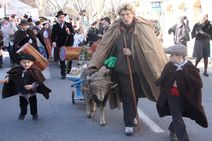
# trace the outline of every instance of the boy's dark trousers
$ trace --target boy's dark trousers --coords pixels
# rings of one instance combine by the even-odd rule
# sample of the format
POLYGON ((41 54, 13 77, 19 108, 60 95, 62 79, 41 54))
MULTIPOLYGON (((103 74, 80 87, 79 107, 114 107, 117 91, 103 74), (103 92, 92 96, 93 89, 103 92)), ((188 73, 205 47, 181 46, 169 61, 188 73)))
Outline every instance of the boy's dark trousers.
POLYGON ((181 103, 180 98, 179 96, 174 96, 170 95, 168 99, 168 103, 172 117, 172 121, 169 127, 170 132, 175 133, 178 139, 178 141, 189 141, 189 139, 187 133, 185 124, 182 117, 183 107, 181 103))
POLYGON ((22 115, 26 115, 27 113, 27 107, 29 103, 30 105, 30 109, 31 115, 36 115, 37 113, 37 100, 36 95, 32 96, 27 100, 26 98, 25 98, 21 96, 19 96, 20 103, 21 113, 22 115))

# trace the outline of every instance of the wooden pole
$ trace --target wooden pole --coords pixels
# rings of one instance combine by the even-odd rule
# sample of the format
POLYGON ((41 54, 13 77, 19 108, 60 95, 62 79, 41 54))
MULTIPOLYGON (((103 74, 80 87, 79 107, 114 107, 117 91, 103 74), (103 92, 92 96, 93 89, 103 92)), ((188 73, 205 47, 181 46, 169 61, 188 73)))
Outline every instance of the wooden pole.
MULTIPOLYGON (((132 72, 130 60, 128 55, 126 55, 127 63, 130 76, 130 80, 132 92, 133 100, 133 104, 135 108, 136 113, 137 125, 138 132, 141 133, 140 123, 137 107, 136 96, 134 87, 133 80, 132 72)), ((127 46, 126 38, 124 35, 124 40, 125 48, 129 48, 127 46)))

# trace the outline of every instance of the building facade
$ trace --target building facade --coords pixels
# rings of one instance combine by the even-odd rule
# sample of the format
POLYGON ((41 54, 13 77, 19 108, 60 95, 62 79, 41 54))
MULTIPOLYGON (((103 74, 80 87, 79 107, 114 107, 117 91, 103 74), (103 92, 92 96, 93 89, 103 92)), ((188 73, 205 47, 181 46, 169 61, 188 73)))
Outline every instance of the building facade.
POLYGON ((24 3, 19 1, 20 0, 0 0, 0 19, 1 17, 10 16, 11 14, 15 14, 18 16, 16 17, 21 17, 25 14, 30 15, 37 18, 38 16, 38 9, 28 5, 24 3))
MULTIPOLYGON (((179 18, 179 17, 186 16, 189 20, 189 25, 190 29, 192 29, 195 23, 199 21, 201 17, 202 14, 208 14, 209 16, 209 20, 212 20, 212 0, 162 0, 134 0, 134 3, 137 3, 136 10, 136 14, 145 18, 152 20, 157 20, 160 22, 161 30, 162 34, 163 32, 164 43, 164 47, 168 46, 172 44, 173 44, 173 36, 169 35, 168 34, 168 29, 178 22, 179 18)), ((189 41, 190 46, 193 46, 193 39, 190 43, 189 41)))

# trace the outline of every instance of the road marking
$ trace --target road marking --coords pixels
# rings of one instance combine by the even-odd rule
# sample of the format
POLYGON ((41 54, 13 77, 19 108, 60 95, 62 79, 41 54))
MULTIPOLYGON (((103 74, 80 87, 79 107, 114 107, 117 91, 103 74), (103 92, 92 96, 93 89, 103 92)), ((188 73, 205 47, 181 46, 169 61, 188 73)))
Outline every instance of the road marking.
POLYGON ((153 121, 143 112, 138 108, 138 113, 139 117, 142 121, 143 122, 148 126, 149 126, 152 131, 156 133, 162 133, 166 132, 162 129, 153 121))

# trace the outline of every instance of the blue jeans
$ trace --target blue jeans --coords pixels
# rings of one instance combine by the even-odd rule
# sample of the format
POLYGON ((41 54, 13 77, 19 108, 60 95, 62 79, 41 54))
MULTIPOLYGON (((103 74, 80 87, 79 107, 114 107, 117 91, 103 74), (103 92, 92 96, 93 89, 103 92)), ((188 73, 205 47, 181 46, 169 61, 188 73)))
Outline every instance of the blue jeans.
POLYGON ((39 46, 38 49, 40 53, 43 57, 47 58, 47 53, 44 47, 43 46, 39 46))

